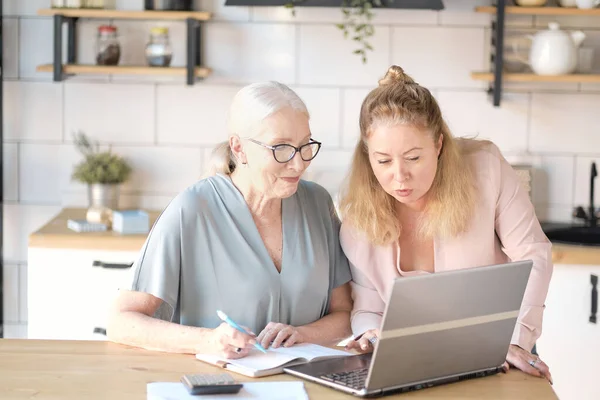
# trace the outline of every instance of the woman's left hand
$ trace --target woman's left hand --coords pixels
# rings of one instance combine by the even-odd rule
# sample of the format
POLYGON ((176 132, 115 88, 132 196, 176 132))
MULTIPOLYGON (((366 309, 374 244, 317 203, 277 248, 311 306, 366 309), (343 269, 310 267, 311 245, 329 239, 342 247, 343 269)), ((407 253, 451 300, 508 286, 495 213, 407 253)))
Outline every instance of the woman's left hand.
POLYGON ((257 339, 265 349, 271 346, 274 348, 280 347, 283 343, 284 347, 289 347, 297 343, 302 343, 303 339, 301 334, 296 327, 280 323, 270 322, 258 336, 257 339))
POLYGON ((537 377, 545 377, 551 384, 553 383, 549 368, 539 357, 531 353, 516 345, 510 344, 507 356, 507 361, 504 365, 505 372, 509 370, 509 365, 513 366, 524 372, 537 377))

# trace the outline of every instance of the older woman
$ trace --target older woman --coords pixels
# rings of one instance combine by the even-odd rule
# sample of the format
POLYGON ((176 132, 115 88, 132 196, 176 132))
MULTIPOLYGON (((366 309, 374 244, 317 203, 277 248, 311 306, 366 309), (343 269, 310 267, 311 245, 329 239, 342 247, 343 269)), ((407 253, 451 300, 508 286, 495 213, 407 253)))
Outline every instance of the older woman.
POLYGON ((417 84, 399 66, 392 66, 376 88, 363 101, 360 116, 361 136, 355 150, 347 191, 341 201, 343 221, 340 239, 351 266, 354 304, 351 323, 355 334, 363 334, 360 340, 351 342, 349 347, 369 351, 377 337, 386 301, 395 278, 529 259, 533 260, 533 267, 507 357, 507 362, 532 375, 550 377, 548 366, 531 352, 542 329, 542 315, 552 270, 551 245, 542 231, 533 207, 516 174, 495 145, 487 141, 459 140, 452 137, 435 99, 427 89, 417 84))
POLYGON ((217 147, 212 169, 215 174, 190 186, 171 201, 153 227, 136 263, 132 290, 123 290, 116 301, 107 332, 109 340, 155 350, 184 353, 219 353, 230 358, 244 357, 257 341, 265 347, 289 346, 303 342, 329 344, 350 334, 349 316, 351 309, 349 266, 339 243, 339 223, 331 197, 326 190, 314 183, 301 180, 302 175, 322 145, 311 137, 308 110, 297 94, 284 85, 274 82, 250 84, 238 92, 232 103, 229 120, 229 140, 217 147), (219 320, 216 310, 222 310, 235 322, 249 328, 249 335, 239 332, 219 320))

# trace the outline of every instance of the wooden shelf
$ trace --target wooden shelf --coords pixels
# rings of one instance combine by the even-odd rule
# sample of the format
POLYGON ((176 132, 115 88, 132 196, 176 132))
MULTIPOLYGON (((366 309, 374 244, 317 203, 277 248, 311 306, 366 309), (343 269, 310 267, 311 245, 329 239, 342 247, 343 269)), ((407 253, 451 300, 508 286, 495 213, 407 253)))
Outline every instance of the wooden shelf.
MULTIPOLYGON (((600 16, 600 8, 586 9, 559 7, 531 7, 507 6, 505 9, 506 14, 535 15, 567 16, 600 16)), ((496 13, 496 7, 492 6, 482 6, 474 8, 476 12, 494 14, 496 13)))
MULTIPOLYGON (((551 76, 539 75, 531 73, 504 73, 502 76, 502 80, 506 82, 540 82, 573 83, 600 83, 600 74, 576 74, 551 76)), ((471 72, 471 78, 475 80, 486 81, 490 82, 494 80, 494 74, 486 72, 471 72)))
MULTIPOLYGON (((63 66, 63 72, 67 74, 108 74, 131 75, 149 75, 172 76, 186 76, 186 67, 158 67, 136 66, 112 66, 90 65, 85 65, 67 64, 63 66)), ((206 78, 212 72, 210 68, 202 67, 196 67, 196 77, 201 78, 206 78)), ((53 72, 53 64, 45 64, 37 67, 36 72, 53 72)))
POLYGON ((44 16, 51 16, 59 14, 68 17, 88 18, 111 19, 133 19, 156 20, 184 20, 188 18, 192 18, 198 20, 209 20, 212 13, 206 12, 166 11, 139 11, 117 10, 91 9, 54 8, 53 8, 51 9, 39 9, 37 14, 44 16))

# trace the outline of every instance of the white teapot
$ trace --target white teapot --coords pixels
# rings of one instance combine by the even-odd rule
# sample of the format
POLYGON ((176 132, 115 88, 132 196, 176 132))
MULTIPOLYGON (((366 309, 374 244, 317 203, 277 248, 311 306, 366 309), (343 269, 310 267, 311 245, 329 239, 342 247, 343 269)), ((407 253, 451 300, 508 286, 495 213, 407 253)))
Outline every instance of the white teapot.
POLYGON ((526 60, 519 56, 518 42, 513 43, 513 49, 516 58, 530 66, 534 73, 541 75, 555 75, 570 74, 577 68, 578 50, 586 36, 584 32, 580 31, 575 31, 570 33, 560 30, 559 24, 555 22, 550 22, 548 30, 538 32, 534 35, 526 35, 525 37, 531 40, 532 44, 529 53, 529 60, 526 60))

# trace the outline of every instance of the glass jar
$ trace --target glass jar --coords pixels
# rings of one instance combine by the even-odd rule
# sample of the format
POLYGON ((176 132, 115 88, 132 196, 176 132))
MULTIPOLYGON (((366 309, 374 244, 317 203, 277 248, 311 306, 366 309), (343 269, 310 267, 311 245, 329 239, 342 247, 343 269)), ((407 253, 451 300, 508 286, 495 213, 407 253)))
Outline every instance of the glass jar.
POLYGON ((85 0, 85 8, 102 9, 104 8, 104 0, 85 0))
POLYGON ((146 57, 149 66, 156 67, 169 67, 172 59, 172 53, 173 53, 169 38, 169 32, 167 27, 153 27, 151 31, 150 39, 145 49, 146 57))
POLYGON ((97 65, 118 65, 120 57, 120 44, 117 37, 117 28, 109 25, 103 25, 98 27, 98 34, 96 44, 96 61, 97 65))
POLYGON ((84 5, 84 0, 65 0, 61 1, 57 0, 53 0, 53 7, 58 8, 82 8, 84 5))

